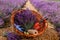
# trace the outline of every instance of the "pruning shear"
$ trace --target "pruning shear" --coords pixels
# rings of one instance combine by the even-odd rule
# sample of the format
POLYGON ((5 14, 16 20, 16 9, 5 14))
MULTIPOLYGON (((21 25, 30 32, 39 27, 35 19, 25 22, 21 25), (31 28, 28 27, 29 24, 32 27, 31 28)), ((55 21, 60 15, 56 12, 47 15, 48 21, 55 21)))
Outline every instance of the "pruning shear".
POLYGON ((19 31, 24 32, 24 27, 23 29, 21 25, 18 25, 14 24, 14 25, 19 31))

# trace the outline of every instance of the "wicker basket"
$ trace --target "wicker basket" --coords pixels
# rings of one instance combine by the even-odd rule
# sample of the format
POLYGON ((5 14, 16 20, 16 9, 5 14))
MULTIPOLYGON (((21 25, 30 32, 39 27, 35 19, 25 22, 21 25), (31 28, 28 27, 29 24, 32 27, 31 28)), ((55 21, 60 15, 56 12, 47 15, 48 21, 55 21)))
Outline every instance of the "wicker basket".
MULTIPOLYGON (((14 27, 14 18, 17 12, 25 11, 23 10, 15 10, 12 12, 11 21, 11 26, 12 24, 14 28, 14 32, 19 35, 25 37, 35 37, 40 35, 43 34, 43 33, 47 27, 47 22, 44 18, 44 25, 45 25, 42 30, 41 29, 38 33, 38 35, 29 35, 31 34, 27 35, 21 32, 14 27)), ((43 17, 38 13, 32 10, 29 11, 32 11, 33 14, 37 16, 35 17, 39 20, 43 17)))

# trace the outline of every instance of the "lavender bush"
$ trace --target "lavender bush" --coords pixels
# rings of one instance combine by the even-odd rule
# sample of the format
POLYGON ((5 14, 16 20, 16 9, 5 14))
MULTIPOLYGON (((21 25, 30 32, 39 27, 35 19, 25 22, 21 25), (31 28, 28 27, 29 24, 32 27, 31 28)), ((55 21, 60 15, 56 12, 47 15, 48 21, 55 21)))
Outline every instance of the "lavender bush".
POLYGON ((14 33, 9 32, 5 34, 7 36, 7 40, 21 40, 21 38, 17 35, 14 33))
POLYGON ((50 2, 44 1, 40 1, 32 0, 34 1, 31 0, 31 2, 34 6, 39 12, 42 12, 42 16, 48 18, 48 20, 52 22, 54 24, 58 24, 56 23, 60 24, 60 4, 59 6, 60 2, 56 2, 52 1, 50 2))
POLYGON ((8 18, 10 15, 13 9, 21 8, 24 4, 25 4, 26 0, 0 0, 0 9, 1 15, 0 16, 2 16, 4 18, 8 18))
MULTIPOLYGON (((60 32, 60 0, 59 2, 53 1, 48 1, 50 2, 46 1, 42 1, 38 0, 39 1, 33 0, 34 1, 31 0, 30 1, 39 12, 43 12, 41 13, 44 18, 48 18, 48 20, 56 26, 57 27, 55 27, 58 32, 60 32)), ((59 33, 59 35, 60 35, 60 34, 59 33)))
MULTIPOLYGON (((11 12, 16 9, 21 9, 19 8, 23 7, 26 2, 26 0, 0 0, 0 18, 1 16, 4 22, 5 22, 5 26, 7 26, 9 24, 10 26, 10 20, 11 12)), ((0 21, 0 23, 1 23, 1 22, 0 21)))

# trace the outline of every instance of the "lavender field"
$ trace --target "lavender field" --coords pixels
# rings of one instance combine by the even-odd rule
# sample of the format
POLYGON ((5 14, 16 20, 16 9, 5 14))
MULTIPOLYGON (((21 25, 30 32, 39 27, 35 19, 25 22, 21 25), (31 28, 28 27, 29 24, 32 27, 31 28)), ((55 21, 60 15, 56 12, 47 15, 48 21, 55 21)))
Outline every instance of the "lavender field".
MULTIPOLYGON (((59 40, 60 36, 60 0, 11 0, 13 1, 9 0, 0 0, 0 40, 53 40, 59 40), (11 12, 18 9, 22 9, 26 4, 28 1, 29 1, 31 5, 34 5, 32 6, 44 17, 42 18, 47 18, 48 20, 47 19, 48 23, 52 24, 48 26, 50 26, 54 28, 50 28, 48 27, 44 33, 40 36, 36 38, 31 39, 33 38, 30 38, 26 39, 26 38, 21 39, 18 37, 17 36, 18 35, 10 34, 12 35, 7 34, 5 34, 13 31, 11 30, 15 31, 12 29, 14 27, 11 27, 10 18, 11 20, 11 14, 12 16, 11 12), (7 35, 7 37, 6 37, 3 35, 7 35), (12 37, 14 36, 15 36, 17 37, 12 37), (13 38, 11 39, 11 38, 11 37, 13 38), (40 12, 41 12, 42 13, 40 13, 40 12), (55 26, 52 26, 53 25, 55 26), (7 38, 8 38, 9 39, 7 39, 7 38)), ((29 6, 29 5, 30 4, 26 5, 29 6)), ((21 19, 20 21, 22 21, 21 19)), ((31 7, 31 6, 30 5, 30 7, 31 7)), ((29 11, 29 13, 30 13, 30 12, 29 11)), ((28 17, 28 16, 27 15, 27 17, 28 17)), ((33 18, 33 17, 32 16, 32 18, 33 18)))

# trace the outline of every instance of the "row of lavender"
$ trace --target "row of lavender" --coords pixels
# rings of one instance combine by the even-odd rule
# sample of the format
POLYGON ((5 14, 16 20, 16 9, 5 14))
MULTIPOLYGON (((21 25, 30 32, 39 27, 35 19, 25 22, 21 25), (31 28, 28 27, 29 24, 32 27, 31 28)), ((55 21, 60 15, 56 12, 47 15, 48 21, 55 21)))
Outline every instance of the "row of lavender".
POLYGON ((11 12, 15 9, 18 9, 22 7, 26 2, 26 0, 16 0, 18 1, 14 0, 0 0, 0 27, 4 27, 4 26, 7 22, 7 21, 10 17, 11 16, 11 12))
POLYGON ((42 16, 48 18, 49 21, 55 25, 58 30, 60 30, 60 2, 52 1, 46 2, 48 1, 43 1, 37 0, 39 1, 35 0, 31 1, 33 0, 30 1, 39 12, 42 12, 42 16))

